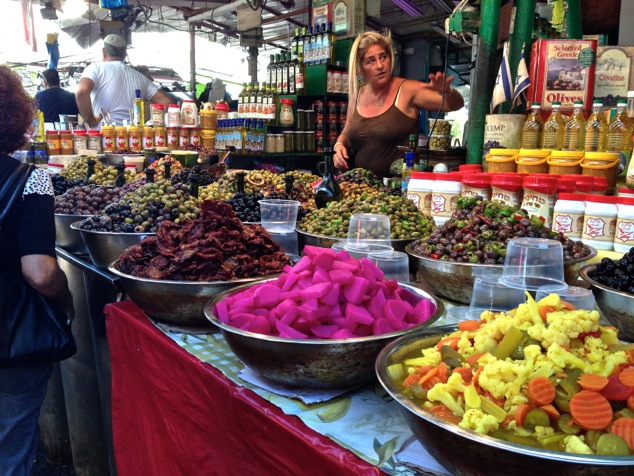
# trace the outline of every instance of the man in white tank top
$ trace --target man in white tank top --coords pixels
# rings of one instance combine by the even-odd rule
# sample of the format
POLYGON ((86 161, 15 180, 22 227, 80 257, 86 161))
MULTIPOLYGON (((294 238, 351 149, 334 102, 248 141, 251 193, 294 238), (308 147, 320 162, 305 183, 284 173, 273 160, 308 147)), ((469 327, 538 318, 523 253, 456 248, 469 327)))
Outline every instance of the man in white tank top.
POLYGON ((110 119, 117 125, 123 125, 123 120, 130 120, 129 109, 134 106, 135 90, 140 90, 142 99, 157 103, 164 104, 166 111, 171 101, 169 96, 161 90, 148 78, 125 63, 127 44, 124 38, 115 34, 110 34, 104 39, 103 56, 103 61, 94 63, 85 68, 76 90, 76 98, 79 111, 84 121, 92 128, 100 128, 102 118, 101 113, 102 109, 110 113, 110 119))

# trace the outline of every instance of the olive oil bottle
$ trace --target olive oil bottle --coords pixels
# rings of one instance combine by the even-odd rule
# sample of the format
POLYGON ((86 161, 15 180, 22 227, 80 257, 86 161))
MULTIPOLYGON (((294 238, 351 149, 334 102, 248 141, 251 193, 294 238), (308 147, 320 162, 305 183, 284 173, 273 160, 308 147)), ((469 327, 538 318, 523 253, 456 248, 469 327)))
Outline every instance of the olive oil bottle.
POLYGON ((571 118, 566 124, 564 135, 564 143, 563 150, 572 151, 584 151, 585 135, 585 127, 586 121, 583 112, 583 102, 577 99, 574 103, 573 113, 571 118))
POLYGON ((553 100, 552 105, 552 111, 548 119, 544 124, 543 129, 541 145, 542 149, 557 150, 562 150, 564 144, 565 122, 563 117, 560 111, 561 103, 553 100))
POLYGON ((539 149, 541 145, 541 140, 543 129, 543 121, 540 114, 540 102, 532 102, 531 111, 528 115, 522 127, 521 140, 521 148, 526 149, 539 149))

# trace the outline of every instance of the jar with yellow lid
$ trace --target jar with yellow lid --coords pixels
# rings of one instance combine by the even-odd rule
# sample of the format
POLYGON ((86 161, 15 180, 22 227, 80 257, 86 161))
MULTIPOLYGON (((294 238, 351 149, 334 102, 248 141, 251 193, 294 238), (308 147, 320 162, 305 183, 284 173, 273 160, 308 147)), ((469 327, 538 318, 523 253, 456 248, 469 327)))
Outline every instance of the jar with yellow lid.
POLYGON ((114 150, 115 146, 115 127, 111 125, 102 126, 101 130, 102 148, 103 152, 110 152, 114 150))
POLYGON ((142 148, 144 149, 148 149, 153 147, 154 137, 153 138, 154 133, 153 128, 152 126, 145 126, 143 127, 142 138, 142 148))
POLYGON ((547 174, 549 169, 547 161, 548 156, 551 154, 551 150, 545 149, 520 149, 519 154, 515 157, 515 161, 517 168, 516 172, 521 173, 535 174, 536 173, 547 174))
POLYGON ((606 191, 606 195, 612 195, 616 189, 617 177, 619 173, 620 154, 616 152, 586 152, 581 162, 582 175, 589 175, 597 177, 605 177, 608 182, 608 187, 606 191))
POLYGON ((138 151, 139 153, 142 149, 142 133, 141 129, 137 126, 128 126, 128 148, 133 151, 138 151))
POLYGON ((156 126, 153 128, 154 140, 154 146, 157 147, 166 147, 167 141, 166 135, 166 131, 165 127, 160 126, 156 126))
POLYGON ((126 126, 115 126, 115 149, 120 150, 127 149, 128 145, 128 134, 126 126))
POLYGON ((201 130, 217 130, 217 111, 215 110, 202 109, 199 113, 200 125, 201 130))
POLYGON ((200 134, 201 143, 202 147, 214 149, 215 147, 215 139, 216 131, 209 129, 201 129, 200 134))
POLYGON ((547 158, 547 162, 549 167, 548 173, 552 175, 573 174, 581 174, 581 161, 584 155, 584 151, 557 150, 553 150, 547 158))
POLYGON ((518 149, 491 148, 489 152, 485 159, 486 159, 487 171, 490 173, 501 173, 516 172, 517 167, 515 161, 515 156, 519 153, 518 149))

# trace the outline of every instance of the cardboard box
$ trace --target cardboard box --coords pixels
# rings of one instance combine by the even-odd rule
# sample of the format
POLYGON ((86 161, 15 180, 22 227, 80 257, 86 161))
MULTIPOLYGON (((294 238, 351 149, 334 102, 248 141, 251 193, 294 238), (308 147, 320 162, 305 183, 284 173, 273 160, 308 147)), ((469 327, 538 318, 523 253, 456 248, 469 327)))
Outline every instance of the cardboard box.
POLYGON ((634 46, 598 46, 597 53, 595 76, 594 99, 602 99, 605 107, 615 107, 618 99, 626 99, 628 90, 634 90, 634 46))
POLYGON ((572 112, 574 100, 582 100, 584 104, 584 111, 589 112, 592 106, 595 72, 597 40, 537 40, 533 45, 531 55, 529 73, 531 84, 528 90, 528 100, 532 102, 539 102, 546 115, 551 111, 553 101, 561 102, 562 112, 568 114, 572 112))

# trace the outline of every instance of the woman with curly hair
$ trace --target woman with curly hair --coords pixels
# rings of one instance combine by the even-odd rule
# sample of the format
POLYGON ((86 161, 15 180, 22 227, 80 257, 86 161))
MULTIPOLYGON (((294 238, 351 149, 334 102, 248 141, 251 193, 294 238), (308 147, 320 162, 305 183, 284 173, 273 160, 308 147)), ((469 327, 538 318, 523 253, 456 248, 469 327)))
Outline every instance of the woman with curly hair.
MULTIPOLYGON (((31 287, 62 308, 70 320, 74 317, 73 301, 69 290, 66 276, 57 263, 55 251, 54 201, 52 184, 46 170, 33 168, 18 199, 13 202, 10 209, 4 210, 6 199, 0 203, 0 213, 7 212, 0 229, 0 273, 20 272, 31 287)), ((27 365, 16 367, 0 368, 0 474, 4 476, 26 476, 31 473, 38 441, 38 417, 46 392, 47 383, 52 371, 51 362, 38 365, 27 365)), ((0 190, 21 164, 9 155, 24 145, 28 141, 27 133, 33 122, 34 108, 33 101, 24 90, 19 77, 4 65, 0 67, 0 190)), ((6 336, 0 336, 0 345, 6 345, 6 336)), ((12 311, 3 308, 0 313, 12 311)), ((0 293, 5 293, 7 289, 0 289, 0 293)))

